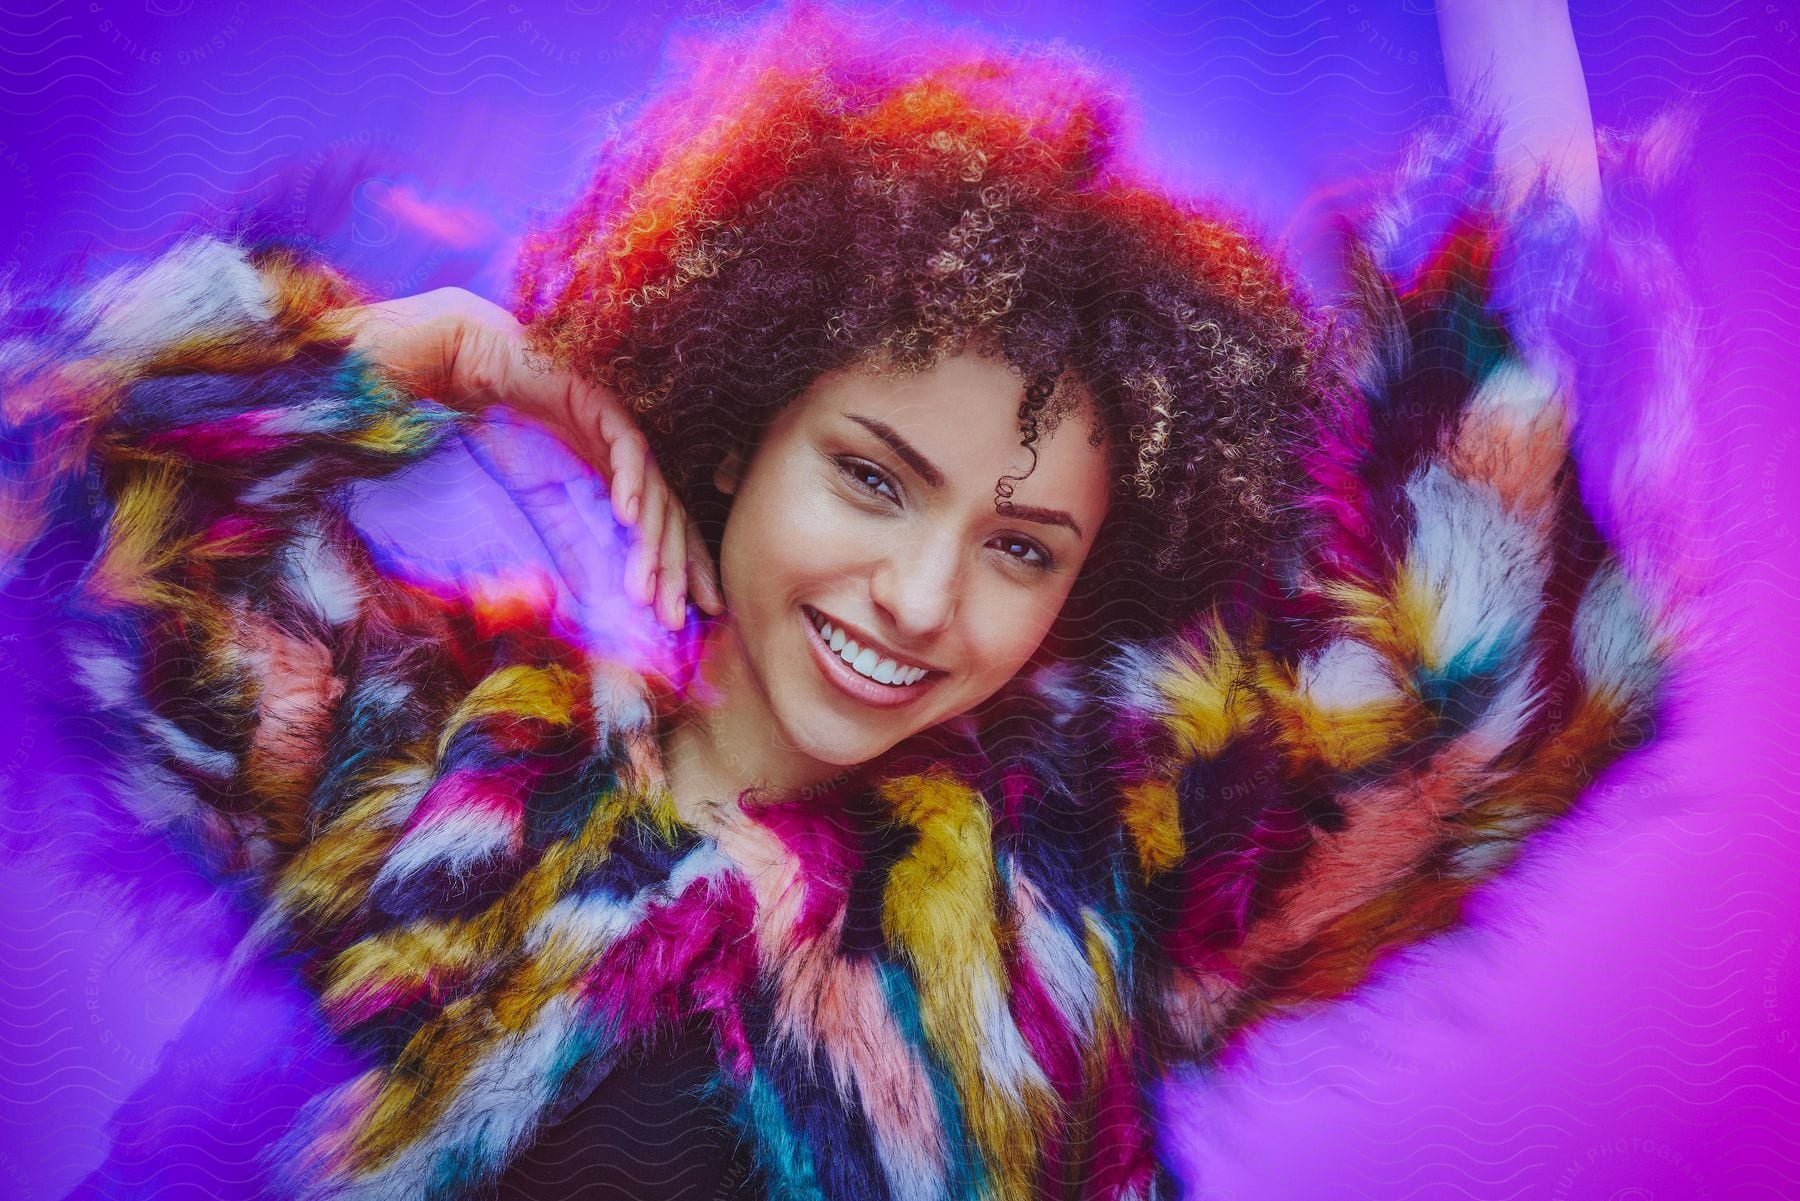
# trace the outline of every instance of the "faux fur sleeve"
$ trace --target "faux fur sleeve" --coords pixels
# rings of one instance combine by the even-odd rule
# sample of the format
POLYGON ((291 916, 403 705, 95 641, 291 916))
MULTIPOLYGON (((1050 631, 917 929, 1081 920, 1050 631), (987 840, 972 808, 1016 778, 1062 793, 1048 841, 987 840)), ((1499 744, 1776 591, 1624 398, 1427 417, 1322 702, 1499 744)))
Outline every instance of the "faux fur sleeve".
MULTIPOLYGON (((587 879, 582 840, 618 824, 588 819, 648 766, 655 738, 642 679, 557 625, 559 595, 513 578, 533 566, 533 521, 586 521, 603 501, 543 433, 465 416, 394 387, 335 336, 322 314, 358 300, 331 269, 294 251, 196 237, 86 287, 7 303, 0 346, 0 443, 10 451, 0 483, 0 667, 29 662, 0 726, 0 791, 8 805, 0 861, 97 910, 111 940, 160 972, 217 979, 205 1001, 107 1121, 108 1154, 82 1195, 136 1196, 248 1179, 245 1195, 338 1195, 348 1172, 363 1195, 437 1195, 445 1165, 513 1152, 579 1061, 557 1025, 581 988, 582 959, 528 953, 527 933, 567 879, 587 879), (499 1042, 494 1061, 518 1070, 486 1091, 464 1075, 471 1048, 515 1019, 538 1022, 549 1058, 499 1042), (55 749, 28 758, 6 743, 21 721, 55 749), (415 1155, 380 1175, 388 1155, 417 1137, 415 1155), (491 1115, 511 1124, 515 1142, 496 1142, 491 1115), (340 1155, 354 1114, 356 1163, 340 1155), (425 1072, 426 1047, 441 1049, 444 1067, 425 1072), (435 520, 409 529, 418 508, 435 520)), ((615 648, 634 645, 619 606, 602 597, 570 613, 615 648)))
POLYGON ((1601 771, 1663 730, 1696 633, 1691 552, 1664 502, 1677 490, 1695 371, 1689 308, 1665 245, 1624 210, 1644 197, 1642 145, 1608 157, 1606 208, 1597 232, 1585 231, 1543 190, 1513 211, 1499 211, 1487 137, 1468 121, 1428 132, 1353 245, 1354 386, 1318 454, 1314 504, 1321 520, 1304 587, 1248 633, 1213 624, 1159 645, 1124 647, 1109 669, 1110 695, 1135 756, 1122 792, 1124 824, 1136 858, 1150 958, 1142 977, 1161 1044, 1172 1058, 1207 1058, 1260 1018, 1353 989, 1389 951, 1459 924, 1466 896, 1505 869, 1527 838, 1566 815, 1601 771), (1628 432, 1607 450, 1600 429, 1628 432))
MULTIPOLYGON (((186 851, 214 883, 241 884, 299 843, 309 819, 307 795, 323 770, 323 739, 343 688, 344 654, 361 595, 357 565, 344 560, 337 492, 346 481, 379 476, 428 453, 454 425, 458 415, 394 390, 325 331, 320 315, 358 299, 340 275, 295 249, 189 235, 153 259, 76 286, 6 296, 0 327, 0 437, 10 460, 0 479, 0 574, 8 615, 43 649, 37 669, 19 683, 59 730, 76 730, 103 750, 91 770, 106 781, 94 841, 154 832, 186 851)), ((31 790, 15 789, 14 804, 31 805, 31 790)), ((63 819, 61 845, 78 842, 63 819)))

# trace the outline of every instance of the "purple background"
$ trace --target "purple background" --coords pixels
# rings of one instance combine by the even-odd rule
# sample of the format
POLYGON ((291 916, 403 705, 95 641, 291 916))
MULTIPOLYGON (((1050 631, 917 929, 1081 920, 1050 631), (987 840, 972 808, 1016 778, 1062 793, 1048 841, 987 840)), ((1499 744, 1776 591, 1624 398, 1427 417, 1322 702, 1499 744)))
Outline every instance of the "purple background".
MULTIPOLYGON (((1800 8, 1788 3, 1610 0, 1576 6, 1575 25, 1599 122, 1632 123, 1680 95, 1696 98, 1703 115, 1691 178, 1703 186, 1687 229, 1713 364, 1703 417, 1735 581, 1730 594, 1745 650, 1685 712, 1685 734, 1593 791, 1585 818, 1543 841, 1478 912, 1475 928, 1422 950, 1347 1005, 1269 1031, 1214 1079, 1169 1090, 1171 1151, 1201 1198, 1575 1198, 1605 1201, 1800 1196, 1800 804, 1796 804, 1793 667, 1800 662, 1800 624, 1789 619, 1800 582, 1800 407, 1793 401, 1800 216, 1790 138, 1800 77, 1800 8)), ((263 3, 180 0, 5 0, 0 5, 0 265, 38 273, 82 255, 142 255, 197 218, 256 202, 271 217, 322 236, 334 259, 385 296, 459 283, 504 302, 516 234, 534 208, 554 208, 581 179, 587 149, 653 76, 666 33, 681 20, 729 13, 722 3, 263 3)), ((1145 115, 1144 146, 1171 185, 1223 194, 1329 280, 1322 221, 1343 191, 1381 168, 1443 90, 1430 5, 1328 1, 1131 8, 1002 1, 915 7, 1022 39, 1060 38, 1089 49, 1135 84, 1145 115)), ((100 1157, 96 1123, 150 1066, 161 1039, 197 1001, 203 981, 134 975, 129 953, 97 934, 96 914, 0 873, 0 1022, 9 1032, 0 1071, 0 1194, 56 1197, 100 1157)))

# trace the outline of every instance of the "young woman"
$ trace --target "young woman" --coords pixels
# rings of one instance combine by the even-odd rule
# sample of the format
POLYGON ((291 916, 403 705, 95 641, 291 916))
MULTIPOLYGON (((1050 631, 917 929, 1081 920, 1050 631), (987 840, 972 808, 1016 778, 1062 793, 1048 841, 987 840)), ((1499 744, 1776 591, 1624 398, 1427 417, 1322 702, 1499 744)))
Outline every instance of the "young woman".
MULTIPOLYGON (((1445 5, 1446 57, 1467 87, 1491 61, 1532 63, 1535 115, 1490 95, 1503 119, 1427 142, 1352 252, 1357 292, 1335 326, 1309 313, 1278 261, 1228 221, 1148 189, 1110 149, 1116 115, 1101 84, 1068 58, 864 43, 807 9, 719 49, 649 106, 564 223, 528 244, 517 319, 459 292, 366 305, 338 275, 289 249, 198 238, 31 317, 8 347, 5 419, 23 465, 5 479, 7 601, 46 649, 26 670, 40 708, 107 748, 105 784, 51 841, 77 855, 97 839, 173 840, 252 921, 216 990, 113 1124, 113 1152, 77 1195, 129 1195, 184 1184, 261 1196, 1144 1197, 1169 1194, 1148 1090, 1171 1064, 1209 1061, 1258 1020, 1356 986, 1384 951, 1455 924, 1461 900, 1654 725, 1683 631, 1681 609, 1599 535, 1572 470, 1557 331, 1580 302, 1562 271, 1606 267, 1605 200, 1563 14, 1552 54, 1482 6, 1445 5), (495 519, 445 467, 462 454, 487 468, 555 571, 430 542, 391 523, 405 507, 495 519), (674 627, 658 637, 620 601, 622 587, 674 627), (628 569, 606 553, 622 541, 601 503, 636 532, 628 569), (563 439, 560 457, 516 412, 563 439)), ((175 956, 196 923, 136 887, 136 937, 175 956)))

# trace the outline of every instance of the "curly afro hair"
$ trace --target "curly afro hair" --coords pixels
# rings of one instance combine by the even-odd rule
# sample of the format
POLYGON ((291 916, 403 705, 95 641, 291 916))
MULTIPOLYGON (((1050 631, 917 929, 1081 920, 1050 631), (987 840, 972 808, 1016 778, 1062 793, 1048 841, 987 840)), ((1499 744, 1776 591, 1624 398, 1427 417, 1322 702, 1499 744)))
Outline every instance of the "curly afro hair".
MULTIPOLYGON (((1124 166, 1125 102, 1083 59, 1064 49, 1003 50, 943 28, 877 29, 864 18, 806 4, 732 33, 674 43, 668 73, 634 117, 607 140, 579 201, 526 238, 518 280, 518 307, 535 349, 622 395, 642 417, 654 455, 716 553, 727 502, 711 490, 712 469, 734 445, 751 452, 775 413, 825 372, 859 363, 908 371, 970 346, 1001 355, 1021 374, 1020 443, 1030 449, 1083 395, 1096 400, 1115 468, 1110 515, 1047 643, 1058 655, 1083 657, 1113 639, 1157 636, 1210 607, 1230 611, 1287 582, 1302 520, 1303 459, 1333 386, 1329 335, 1279 260, 1214 207, 1173 199, 1124 166)), ((1018 477, 995 482, 1001 513, 1018 477)))

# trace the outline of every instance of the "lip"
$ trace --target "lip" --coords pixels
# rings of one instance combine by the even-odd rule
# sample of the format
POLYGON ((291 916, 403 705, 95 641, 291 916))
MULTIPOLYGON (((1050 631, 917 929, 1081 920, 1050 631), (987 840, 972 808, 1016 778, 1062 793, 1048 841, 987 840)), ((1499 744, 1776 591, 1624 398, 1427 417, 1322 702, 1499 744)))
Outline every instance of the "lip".
POLYGON ((814 623, 811 611, 804 607, 799 610, 809 645, 822 672, 828 680, 852 698, 874 707, 891 708, 914 703, 923 695, 934 688, 943 673, 932 671, 911 686, 898 688, 869 679, 854 671, 825 641, 814 623))

